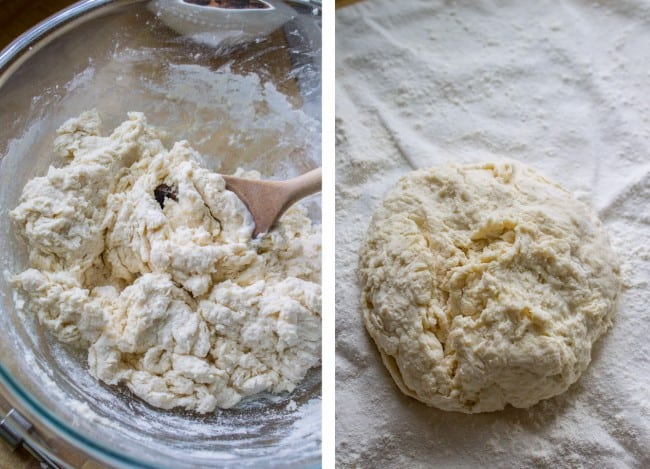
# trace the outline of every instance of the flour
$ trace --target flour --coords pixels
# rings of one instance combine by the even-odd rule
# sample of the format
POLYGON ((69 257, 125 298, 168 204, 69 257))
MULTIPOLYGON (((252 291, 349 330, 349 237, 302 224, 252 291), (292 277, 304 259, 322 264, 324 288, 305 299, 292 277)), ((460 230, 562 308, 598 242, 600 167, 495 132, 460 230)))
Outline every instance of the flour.
MULTIPOLYGON (((320 335, 319 234, 300 207, 289 209, 277 228, 260 239, 252 241, 253 220, 242 201, 226 188, 222 177, 202 167, 200 156, 183 140, 167 151, 158 138, 159 132, 147 124, 143 114, 133 113, 107 137, 100 135, 101 120, 96 112, 87 112, 61 126, 53 147, 66 164, 49 168, 46 176, 34 178, 25 185, 19 204, 10 214, 29 245, 30 268, 11 279, 19 293, 16 308, 35 317, 61 341, 87 350, 90 374, 110 385, 124 383, 132 392, 154 406, 166 409, 179 407, 203 413, 236 405, 244 397, 267 391, 276 393, 293 390, 319 359, 320 335)), ((237 172, 244 177, 260 177, 256 173, 237 172)))
POLYGON ((641 2, 595 3, 510 2, 497 7, 489 3, 393 2, 378 0, 338 10, 337 22, 337 460, 342 467, 562 467, 647 467, 650 463, 650 325, 646 313, 650 298, 650 252, 646 243, 650 232, 650 191, 649 60, 642 45, 650 39, 650 8, 641 2), (472 163, 505 157, 525 162, 562 184, 595 209, 605 225, 621 259, 623 287, 613 328, 596 344, 590 367, 566 393, 524 410, 510 407, 499 413, 468 415, 438 411, 400 394, 381 362, 381 357, 365 331, 359 304, 360 291, 357 279, 358 253, 373 211, 396 181, 409 170, 452 162, 472 163))

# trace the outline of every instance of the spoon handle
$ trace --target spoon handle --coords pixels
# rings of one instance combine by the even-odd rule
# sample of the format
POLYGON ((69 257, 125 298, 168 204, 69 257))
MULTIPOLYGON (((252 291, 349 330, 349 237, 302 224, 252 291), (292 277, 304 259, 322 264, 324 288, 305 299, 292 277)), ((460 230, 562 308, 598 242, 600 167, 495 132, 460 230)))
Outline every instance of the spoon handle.
POLYGON ((321 191, 322 185, 322 168, 319 167, 297 177, 289 180, 285 181, 287 193, 288 206, 305 197, 321 191))

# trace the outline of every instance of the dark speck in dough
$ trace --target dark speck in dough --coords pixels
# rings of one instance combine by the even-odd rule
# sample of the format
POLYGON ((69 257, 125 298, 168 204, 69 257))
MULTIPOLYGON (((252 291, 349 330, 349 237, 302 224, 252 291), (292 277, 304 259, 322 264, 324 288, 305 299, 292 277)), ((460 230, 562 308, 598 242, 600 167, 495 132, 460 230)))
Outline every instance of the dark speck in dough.
POLYGON ((177 187, 168 185, 163 183, 157 186, 154 190, 154 195, 156 200, 159 204, 161 208, 164 208, 164 203, 166 198, 169 198, 177 202, 178 200, 178 191, 177 187))

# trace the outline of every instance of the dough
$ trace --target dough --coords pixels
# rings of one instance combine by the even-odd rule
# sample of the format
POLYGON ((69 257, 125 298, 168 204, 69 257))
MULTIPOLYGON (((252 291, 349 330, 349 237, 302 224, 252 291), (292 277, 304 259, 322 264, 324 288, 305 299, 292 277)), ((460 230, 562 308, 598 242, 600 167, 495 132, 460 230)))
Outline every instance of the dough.
POLYGON ((360 257, 360 274, 363 290, 362 306, 366 328, 373 338, 392 377, 403 392, 427 404, 444 410, 474 413, 501 410, 507 405, 524 408, 565 391, 583 373, 590 360, 592 345, 611 325, 619 284, 619 266, 601 224, 587 206, 573 198, 571 194, 523 164, 499 163, 481 165, 440 167, 415 171, 404 176, 375 212, 360 257))
MULTIPOLYGON (((310 368, 318 364, 320 353, 320 232, 312 226, 303 207, 294 207, 285 214, 277 228, 259 240, 252 241, 253 219, 238 197, 226 190, 224 178, 201 167, 201 157, 182 140, 167 151, 141 113, 133 113, 107 137, 99 136, 100 118, 96 112, 88 112, 63 124, 53 147, 66 165, 49 168, 47 175, 29 180, 11 217, 29 245, 30 268, 12 279, 18 295, 17 308, 25 313, 35 315, 61 341, 88 349, 88 361, 91 374, 108 384, 123 383, 148 404, 166 409, 177 407, 204 412, 235 406, 243 397, 266 391, 292 391, 310 368)), ((260 177, 240 170, 238 176, 260 177)))

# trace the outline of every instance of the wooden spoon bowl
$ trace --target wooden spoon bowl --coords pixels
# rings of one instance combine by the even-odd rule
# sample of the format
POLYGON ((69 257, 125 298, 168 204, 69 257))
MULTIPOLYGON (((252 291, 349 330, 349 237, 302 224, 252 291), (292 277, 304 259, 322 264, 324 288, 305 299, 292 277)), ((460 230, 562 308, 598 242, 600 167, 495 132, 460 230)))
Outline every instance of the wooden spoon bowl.
POLYGON ((253 232, 253 238, 270 230, 274 224, 288 208, 300 199, 320 191, 322 187, 322 168, 319 167, 298 177, 283 181, 254 180, 229 176, 223 176, 227 189, 235 193, 246 205, 253 217, 255 224, 255 228, 253 232))

